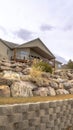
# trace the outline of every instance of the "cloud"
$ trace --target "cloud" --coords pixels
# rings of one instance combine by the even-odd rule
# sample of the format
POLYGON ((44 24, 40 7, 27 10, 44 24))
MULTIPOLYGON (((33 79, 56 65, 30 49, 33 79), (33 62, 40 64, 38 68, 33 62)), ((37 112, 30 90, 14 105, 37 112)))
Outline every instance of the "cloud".
POLYGON ((52 31, 50 30, 54 29, 54 27, 50 25, 46 24, 44 24, 40 26, 40 30, 43 31, 52 31))
POLYGON ((73 30, 73 25, 69 24, 70 25, 66 25, 63 29, 65 31, 69 31, 73 30))
POLYGON ((33 32, 29 31, 30 30, 22 29, 22 28, 18 30, 14 32, 13 32, 17 37, 23 39, 24 40, 28 40, 28 39, 32 38, 32 36, 33 32))
POLYGON ((0 26, 0 31, 1 31, 5 34, 7 34, 7 30, 2 26, 0 26))

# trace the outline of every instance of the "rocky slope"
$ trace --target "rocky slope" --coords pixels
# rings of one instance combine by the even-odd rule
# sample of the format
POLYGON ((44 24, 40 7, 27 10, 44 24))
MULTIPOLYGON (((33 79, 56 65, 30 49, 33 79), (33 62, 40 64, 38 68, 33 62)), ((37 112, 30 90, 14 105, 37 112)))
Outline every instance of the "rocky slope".
POLYGON ((11 97, 9 96, 16 97, 20 97, 37 96, 53 96, 61 94, 73 94, 73 70, 58 70, 53 73, 55 74, 53 74, 42 72, 41 73, 34 70, 30 67, 30 63, 20 63, 12 61, 8 61, 2 60, 4 61, 0 61, 0 96, 3 97, 11 97))

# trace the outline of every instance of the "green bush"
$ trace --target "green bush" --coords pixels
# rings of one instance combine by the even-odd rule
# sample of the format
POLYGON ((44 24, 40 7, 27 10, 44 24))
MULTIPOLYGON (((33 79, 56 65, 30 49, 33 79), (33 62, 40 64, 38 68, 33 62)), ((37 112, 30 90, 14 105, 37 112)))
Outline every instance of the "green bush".
POLYGON ((41 61, 37 62, 35 65, 34 63, 34 67, 39 69, 45 72, 49 72, 52 73, 52 68, 48 63, 43 61, 41 61))
POLYGON ((69 69, 73 69, 73 61, 71 60, 69 60, 67 64, 67 68, 69 69))

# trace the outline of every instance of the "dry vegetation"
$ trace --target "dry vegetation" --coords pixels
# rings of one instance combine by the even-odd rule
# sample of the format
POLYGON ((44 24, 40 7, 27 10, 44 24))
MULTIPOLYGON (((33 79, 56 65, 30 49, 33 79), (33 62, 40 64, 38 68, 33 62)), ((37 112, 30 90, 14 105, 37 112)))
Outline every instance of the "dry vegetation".
POLYGON ((14 97, 10 98, 2 98, 4 97, 0 98, 0 105, 7 104, 14 104, 27 103, 33 103, 38 102, 49 101, 60 100, 69 99, 73 98, 73 95, 71 94, 67 94, 69 95, 62 95, 54 96, 40 97, 42 96, 35 97, 21 98, 17 97, 19 98, 12 98, 14 97))

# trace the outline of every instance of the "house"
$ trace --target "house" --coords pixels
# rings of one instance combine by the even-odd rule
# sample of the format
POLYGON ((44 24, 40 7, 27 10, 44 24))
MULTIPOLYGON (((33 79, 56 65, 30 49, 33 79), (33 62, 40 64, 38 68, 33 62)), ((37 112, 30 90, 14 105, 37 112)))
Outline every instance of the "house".
POLYGON ((55 69, 61 69, 62 67, 62 63, 60 61, 56 60, 55 61, 55 69))
POLYGON ((13 49, 18 45, 4 40, 0 39, 0 59, 4 59, 2 58, 7 59, 11 59, 11 58, 13 55, 13 49))
POLYGON ((8 42, 4 40, 0 39, 0 58, 10 59, 19 60, 31 60, 35 58, 44 60, 48 62, 48 63, 52 62, 53 67, 54 66, 55 56, 53 54, 45 45, 38 37, 37 39, 35 39, 26 43, 19 45, 14 43, 8 42))

